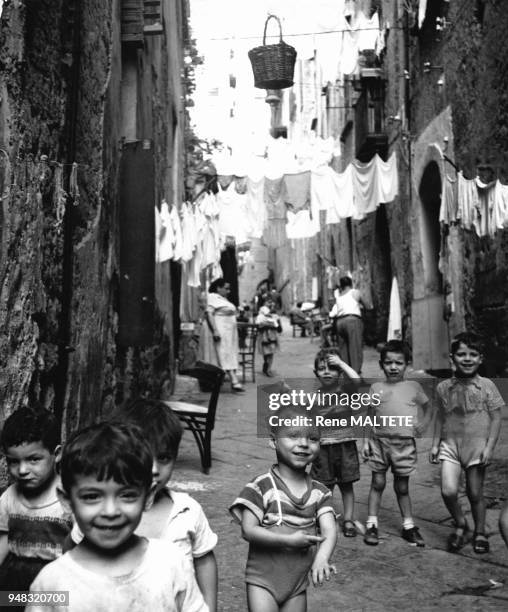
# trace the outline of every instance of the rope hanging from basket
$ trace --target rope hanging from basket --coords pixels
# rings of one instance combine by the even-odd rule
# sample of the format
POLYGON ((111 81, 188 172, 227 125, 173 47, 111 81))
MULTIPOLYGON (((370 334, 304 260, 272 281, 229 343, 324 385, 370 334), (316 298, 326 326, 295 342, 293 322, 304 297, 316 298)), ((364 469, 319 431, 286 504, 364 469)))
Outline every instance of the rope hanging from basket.
POLYGON ((283 41, 281 22, 277 16, 270 14, 267 18, 264 26, 263 41, 263 45, 252 49, 247 53, 251 62, 254 78, 254 84, 256 88, 265 89, 282 89, 290 87, 294 84, 294 68, 297 54, 295 48, 289 45, 283 41), (266 45, 266 36, 267 26, 270 19, 275 19, 279 26, 279 42, 275 44, 266 45))

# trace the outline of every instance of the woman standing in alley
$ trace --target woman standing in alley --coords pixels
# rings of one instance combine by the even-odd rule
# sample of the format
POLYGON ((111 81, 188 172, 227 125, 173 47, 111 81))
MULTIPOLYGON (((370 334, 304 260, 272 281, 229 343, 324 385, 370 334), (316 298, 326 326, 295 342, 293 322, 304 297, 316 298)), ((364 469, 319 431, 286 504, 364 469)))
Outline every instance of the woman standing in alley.
POLYGON ((232 392, 243 392, 244 390, 238 379, 237 373, 238 363, 238 337, 236 317, 236 306, 227 299, 230 292, 230 286, 222 277, 211 282, 208 291, 207 304, 201 330, 200 347, 201 357, 204 361, 217 365, 225 370, 231 382, 232 392))
POLYGON ((336 297, 336 302, 330 313, 330 317, 334 319, 338 346, 341 355, 345 362, 353 368, 356 372, 361 373, 361 369, 363 360, 363 330, 362 307, 365 307, 360 291, 353 288, 351 278, 346 276, 339 279, 338 294, 336 297))

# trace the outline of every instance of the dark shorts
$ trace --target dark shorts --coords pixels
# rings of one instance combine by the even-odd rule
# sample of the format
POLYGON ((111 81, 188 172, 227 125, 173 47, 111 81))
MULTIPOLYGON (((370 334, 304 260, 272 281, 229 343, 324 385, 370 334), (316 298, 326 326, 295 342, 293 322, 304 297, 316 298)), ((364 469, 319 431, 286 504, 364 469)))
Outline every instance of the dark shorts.
POLYGON ((312 466, 311 477, 320 482, 326 486, 331 487, 336 484, 343 484, 355 482, 360 479, 360 474, 358 454, 355 440, 321 446, 319 454, 312 466))

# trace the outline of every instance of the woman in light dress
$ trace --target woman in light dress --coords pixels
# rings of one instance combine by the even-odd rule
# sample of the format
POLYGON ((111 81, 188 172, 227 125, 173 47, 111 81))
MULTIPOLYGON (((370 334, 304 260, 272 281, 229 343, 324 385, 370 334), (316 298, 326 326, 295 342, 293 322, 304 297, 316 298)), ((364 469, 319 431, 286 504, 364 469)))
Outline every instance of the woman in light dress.
POLYGON ((209 286, 206 310, 201 332, 200 346, 203 360, 218 366, 225 370, 231 382, 232 392, 242 392, 245 390, 240 383, 237 375, 238 363, 238 338, 236 314, 236 306, 227 299, 230 292, 230 285, 222 277, 213 281, 209 286))

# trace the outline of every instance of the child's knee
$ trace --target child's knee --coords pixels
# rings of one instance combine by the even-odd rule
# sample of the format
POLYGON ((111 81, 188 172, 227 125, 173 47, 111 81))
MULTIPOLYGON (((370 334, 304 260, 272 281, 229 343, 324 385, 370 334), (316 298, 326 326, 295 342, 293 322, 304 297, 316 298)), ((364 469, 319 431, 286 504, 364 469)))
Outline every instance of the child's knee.
POLYGON ((381 472, 373 472, 372 477, 371 488, 377 492, 381 492, 384 490, 386 483, 386 477, 385 473, 381 472))
POLYGON ((452 499, 457 498, 458 494, 458 487, 454 484, 456 483, 442 483, 441 488, 441 493, 443 498, 446 499, 452 499))
POLYGON ((408 491, 409 489, 408 484, 409 480, 408 477, 401 478, 395 477, 393 485, 395 492, 397 496, 404 496, 408 495, 408 491))

